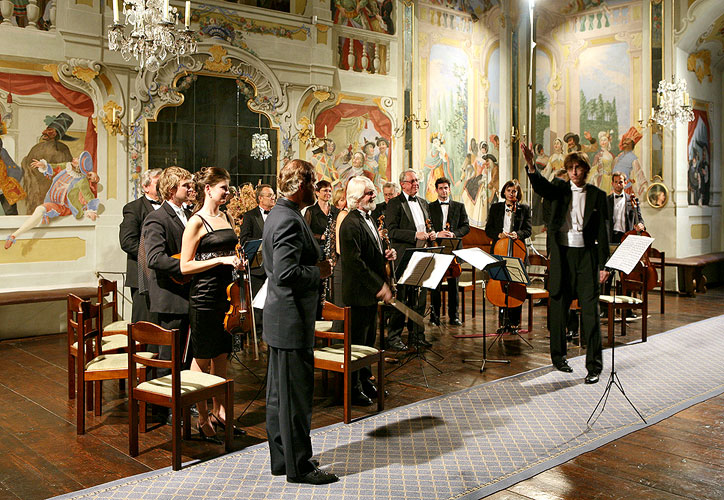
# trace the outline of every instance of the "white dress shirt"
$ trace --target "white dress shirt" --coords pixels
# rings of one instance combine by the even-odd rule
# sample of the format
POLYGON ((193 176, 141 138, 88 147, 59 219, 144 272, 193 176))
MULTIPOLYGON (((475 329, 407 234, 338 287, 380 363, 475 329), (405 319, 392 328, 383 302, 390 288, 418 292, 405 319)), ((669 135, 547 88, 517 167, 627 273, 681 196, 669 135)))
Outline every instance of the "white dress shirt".
POLYGON ((513 228, 513 211, 511 207, 505 204, 505 209, 503 225, 503 232, 507 233, 511 233, 513 228))
POLYGON ((585 245, 583 234, 583 224, 586 201, 586 185, 579 188, 570 181, 572 196, 570 205, 566 215, 566 221, 561 228, 558 235, 558 241, 561 245, 570 247, 583 248, 585 245))
POLYGON ((625 232, 625 209, 626 201, 625 196, 623 192, 619 198, 618 195, 614 194, 613 207, 613 230, 619 232, 625 232))
POLYGON ((357 210, 362 214, 363 219, 374 235, 378 245, 378 247, 383 254, 384 254, 382 245, 378 231, 374 224, 370 215, 362 209, 357 210))
POLYGON ((172 208, 179 218, 184 226, 184 228, 187 224, 187 219, 186 214, 183 208, 179 207, 172 203, 170 203, 167 199, 165 203, 167 203, 172 208))
POLYGON ((152 206, 154 210, 156 210, 160 208, 162 204, 163 203, 158 203, 147 195, 144 194, 147 200, 148 199, 152 206))
POLYGON ((258 207, 260 211, 264 222, 265 222, 268 215, 264 209, 260 206, 258 207))
POLYGON ((449 210, 449 203, 450 203, 449 199, 445 201, 440 201, 441 208, 442 214, 442 230, 445 230, 448 218, 449 210))
POLYGON ((412 202, 409 201, 409 197, 406 193, 405 196, 408 200, 408 205, 413 217, 413 221, 415 224, 417 232, 426 232, 425 217, 420 205, 420 201, 412 202))

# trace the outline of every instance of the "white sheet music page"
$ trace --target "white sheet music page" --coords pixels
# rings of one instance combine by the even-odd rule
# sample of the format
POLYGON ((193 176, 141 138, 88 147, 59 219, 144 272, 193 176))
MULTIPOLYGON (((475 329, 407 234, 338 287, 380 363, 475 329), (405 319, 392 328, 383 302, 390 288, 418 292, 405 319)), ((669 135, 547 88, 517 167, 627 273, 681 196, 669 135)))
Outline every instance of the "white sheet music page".
POLYGON ((470 248, 458 250, 454 250, 453 254, 474 267, 479 270, 482 270, 490 264, 499 262, 499 260, 479 248, 475 247, 476 248, 470 248))
POLYGON ((267 294, 267 286, 268 280, 265 280, 262 286, 257 293, 253 298, 252 302, 253 308, 258 309, 263 309, 265 302, 267 294))
POLYGON ((631 235, 626 237, 606 263, 606 267, 619 270, 626 274, 631 273, 642 257, 648 248, 653 243, 654 238, 636 235, 631 235))
POLYGON ((454 257, 453 255, 439 254, 434 254, 423 252, 414 252, 411 256, 410 260, 398 283, 399 284, 417 286, 433 289, 437 288, 454 257))

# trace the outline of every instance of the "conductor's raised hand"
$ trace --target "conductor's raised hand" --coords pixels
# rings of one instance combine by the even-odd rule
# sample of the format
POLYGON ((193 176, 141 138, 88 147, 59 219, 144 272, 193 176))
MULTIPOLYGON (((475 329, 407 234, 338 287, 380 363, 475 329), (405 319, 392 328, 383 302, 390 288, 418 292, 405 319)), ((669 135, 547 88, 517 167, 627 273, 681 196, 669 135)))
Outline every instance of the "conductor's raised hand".
POLYGON ((327 259, 321 261, 316 264, 320 271, 320 278, 323 279, 329 277, 332 273, 333 268, 333 264, 331 260, 327 259))
POLYGON ((528 167, 529 172, 535 172, 534 155, 529 145, 527 145, 523 142, 521 142, 520 147, 528 167))

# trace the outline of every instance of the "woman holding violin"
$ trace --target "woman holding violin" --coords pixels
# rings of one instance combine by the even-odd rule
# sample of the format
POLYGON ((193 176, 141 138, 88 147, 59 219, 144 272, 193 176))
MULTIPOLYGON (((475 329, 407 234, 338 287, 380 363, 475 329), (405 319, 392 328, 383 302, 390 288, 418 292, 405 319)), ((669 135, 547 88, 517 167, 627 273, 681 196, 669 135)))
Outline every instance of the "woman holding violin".
MULTIPOLYGON (((503 186, 500 192, 500 197, 505 200, 491 205, 486 223, 485 232, 492 240, 491 253, 517 257, 526 262, 527 256, 525 240, 532 235, 531 214, 530 206, 520 203, 523 197, 518 180, 509 180, 503 186)), ((509 299, 507 303, 516 305, 508 308, 508 323, 515 328, 520 324, 522 306, 509 299)), ((501 319, 504 313, 504 307, 500 306, 501 319)), ((502 303, 506 303, 504 298, 502 303)))
MULTIPOLYGON (((215 167, 205 167, 195 175, 197 196, 194 216, 190 216, 183 235, 180 262, 182 274, 192 276, 190 299, 190 322, 194 356, 190 370, 208 373, 226 378, 227 360, 232 350, 232 337, 224 329, 225 314, 229 308, 226 289, 232 281, 232 269, 243 269, 243 263, 235 251, 238 240, 234 230, 233 219, 219 209, 229 197, 230 174, 225 170, 215 167)), ((224 428, 226 410, 215 397, 212 412, 208 411, 206 402, 197 403, 199 414, 198 431, 203 440, 222 443, 216 437, 214 424, 224 428)))

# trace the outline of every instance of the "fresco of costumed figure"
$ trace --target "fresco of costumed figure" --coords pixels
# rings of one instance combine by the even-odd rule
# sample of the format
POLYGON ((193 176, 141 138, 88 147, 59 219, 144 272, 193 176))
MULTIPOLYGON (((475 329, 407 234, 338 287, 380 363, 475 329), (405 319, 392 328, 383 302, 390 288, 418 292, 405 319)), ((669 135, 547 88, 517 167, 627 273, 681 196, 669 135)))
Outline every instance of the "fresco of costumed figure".
POLYGON ((85 217, 96 221, 99 202, 94 191, 99 180, 98 176, 93 170, 93 164, 90 153, 84 150, 79 157, 62 166, 49 164, 45 159, 32 161, 32 167, 46 177, 52 179, 43 204, 36 207, 32 214, 17 230, 7 237, 5 244, 5 249, 10 248, 15 242, 17 237, 40 224, 48 224, 50 219, 61 216, 73 215, 78 219, 85 217))
POLYGON ((549 181, 553 179, 556 172, 563 168, 564 160, 565 156, 564 152, 564 146, 563 142, 560 138, 556 138, 553 143, 553 153, 548 158, 547 164, 542 173, 543 176, 549 181))
POLYGON ((356 176, 365 175, 364 168, 365 155, 361 151, 357 151, 352 154, 351 145, 347 154, 342 157, 340 165, 338 169, 339 177, 339 186, 342 188, 346 188, 347 183, 351 178, 356 176))
MULTIPOLYGON (((0 215, 18 215, 17 202, 28 197, 22 186, 23 174, 22 168, 16 164, 4 146, 1 137, 0 139, 0 215)), ((5 120, 0 123, 0 137, 7 132, 5 120)))
POLYGON ((588 181, 601 189, 606 193, 611 193, 613 165, 614 158, 610 151, 610 132, 604 131, 600 131, 598 134, 599 149, 593 159, 591 170, 588 177, 588 181))
POLYGON ((491 204, 497 200, 498 182, 498 171, 497 158, 491 154, 487 154, 482 157, 483 163, 475 163, 476 175, 466 182, 463 192, 463 201, 470 220, 474 225, 483 226, 487 218, 488 210, 491 204))
POLYGON ((338 175, 335 163, 340 155, 335 155, 336 148, 336 144, 332 139, 326 138, 324 141, 324 145, 314 150, 312 156, 310 163, 314 165, 317 178, 316 181, 325 180, 334 185, 338 182, 338 175))
POLYGON ((373 183, 378 194, 379 197, 382 192, 382 185, 380 172, 378 163, 375 157, 375 144, 372 142, 366 142, 362 149, 363 155, 364 153, 363 175, 370 179, 373 183))
MULTIPOLYGON (((544 223, 542 205, 543 200, 541 196, 534 192, 533 192, 531 205, 532 215, 532 226, 542 226, 544 223)), ((543 145, 537 142, 534 146, 533 150, 536 156, 535 159, 535 168, 542 176, 548 164, 549 158, 544 151, 543 145)))
POLYGON ((642 197, 648 189, 648 179, 634 151, 634 146, 641 140, 642 135, 633 125, 621 138, 619 145, 621 151, 614 161, 613 168, 614 171, 620 171, 626 175, 628 181, 625 187, 625 191, 629 194, 633 194, 637 197, 642 197))
POLYGON ((435 180, 441 177, 446 177, 453 180, 451 161, 444 146, 444 140, 440 133, 433 133, 430 137, 430 146, 425 159, 423 169, 423 175, 424 197, 429 201, 433 201, 437 199, 437 193, 435 187, 435 180))

